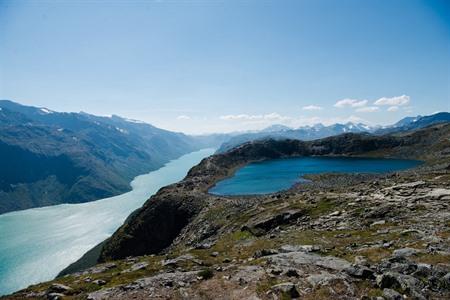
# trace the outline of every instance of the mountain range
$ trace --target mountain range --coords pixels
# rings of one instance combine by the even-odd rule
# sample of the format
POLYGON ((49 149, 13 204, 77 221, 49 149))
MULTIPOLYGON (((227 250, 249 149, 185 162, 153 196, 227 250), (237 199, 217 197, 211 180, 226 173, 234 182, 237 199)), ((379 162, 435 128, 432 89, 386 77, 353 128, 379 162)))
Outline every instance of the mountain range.
POLYGON ((184 154, 206 147, 217 147, 216 143, 220 143, 220 137, 195 137, 160 129, 149 124, 116 116, 102 117, 84 113, 62 113, 43 108, 24 106, 8 100, 0 100, 0 213, 16 210, 65 203, 79 203, 116 195, 130 190, 130 182, 135 176, 159 168, 165 163, 184 154))
POLYGON ((311 140, 347 133, 367 133, 376 135, 416 129, 437 123, 450 121, 450 113, 439 113, 429 116, 408 117, 391 126, 370 126, 358 123, 335 124, 327 126, 320 124, 293 129, 283 125, 274 125, 259 131, 193 136, 161 129, 146 123, 113 115, 109 117, 92 115, 84 112, 76 113, 58 112, 45 108, 26 106, 7 100, 0 100, 0 214, 11 211, 65 203, 80 203, 99 199, 119 194, 130 190, 130 182, 135 176, 157 169, 170 160, 193 151, 209 147, 218 148, 218 152, 224 152, 245 142, 269 138, 311 140))
POLYGON ((373 126, 361 123, 356 123, 350 122, 343 124, 338 123, 327 126, 319 123, 311 126, 305 126, 294 129, 283 125, 276 124, 259 131, 233 135, 229 140, 223 143, 217 152, 224 152, 246 142, 269 138, 276 139, 287 139, 310 140, 318 139, 345 133, 368 133, 378 135, 418 129, 426 127, 435 124, 445 122, 450 122, 450 113, 446 112, 440 112, 435 114, 427 116, 407 117, 390 126, 373 126))

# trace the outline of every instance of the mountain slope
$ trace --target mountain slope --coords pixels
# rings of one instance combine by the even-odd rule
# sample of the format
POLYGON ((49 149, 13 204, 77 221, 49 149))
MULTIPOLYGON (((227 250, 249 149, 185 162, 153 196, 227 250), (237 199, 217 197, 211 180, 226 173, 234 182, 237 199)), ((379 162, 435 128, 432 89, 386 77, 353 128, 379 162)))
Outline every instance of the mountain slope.
POLYGON ((361 134, 345 134, 315 141, 281 140, 267 140, 251 142, 222 154, 217 154, 205 159, 190 171, 184 180, 159 190, 142 208, 131 215, 123 226, 109 239, 88 253, 77 266, 85 267, 94 262, 99 254, 106 263, 33 286, 7 297, 7 299, 22 299, 26 296, 44 297, 57 289, 69 297, 84 299, 138 299, 149 298, 229 299, 232 294, 234 298, 249 299, 366 299, 374 299, 382 296, 387 299, 448 299, 450 295, 448 286, 449 272, 448 210, 450 170, 450 124, 439 124, 423 129, 380 136, 361 134), (339 155, 406 158, 422 159, 426 162, 420 168, 388 174, 322 174, 310 176, 311 182, 295 186, 288 190, 268 195, 223 197, 206 193, 211 185, 234 172, 236 168, 254 160, 295 156, 299 155, 339 155))
POLYGON ((48 109, 25 106, 6 100, 1 100, 0 108, 0 213, 21 209, 63 203, 76 203, 90 201, 122 193, 130 189, 129 183, 133 177, 160 167, 168 161, 184 154, 204 147, 206 143, 199 143, 196 138, 185 135, 160 129, 145 123, 129 120, 117 116, 107 117, 99 117, 83 113, 59 113, 48 109))
POLYGON ((382 134, 398 132, 413 130, 420 129, 432 125, 442 123, 446 123, 450 122, 450 113, 446 112, 440 112, 432 115, 427 116, 407 117, 401 120, 393 125, 386 128, 380 129, 373 132, 376 134, 382 134))

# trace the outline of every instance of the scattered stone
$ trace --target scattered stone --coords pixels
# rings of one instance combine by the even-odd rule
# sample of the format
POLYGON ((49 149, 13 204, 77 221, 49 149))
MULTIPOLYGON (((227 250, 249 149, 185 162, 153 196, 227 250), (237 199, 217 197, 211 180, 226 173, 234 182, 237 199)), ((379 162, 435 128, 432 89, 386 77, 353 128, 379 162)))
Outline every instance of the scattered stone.
POLYGON ((396 291, 392 289, 385 288, 384 290, 383 288, 383 298, 387 300, 403 300, 403 296, 399 293, 396 291))
POLYGON ((277 250, 273 249, 264 249, 256 251, 254 255, 252 256, 255 258, 261 258, 259 257, 274 255, 280 253, 277 250))
POLYGON ((53 292, 46 295, 48 296, 46 298, 49 300, 59 300, 63 299, 63 298, 65 295, 61 293, 55 293, 53 292))
POLYGON ((443 277, 441 281, 441 285, 443 289, 448 290, 450 290, 450 272, 448 273, 444 276, 443 277))
POLYGON ((358 265, 369 266, 369 263, 366 257, 362 256, 355 256, 354 261, 354 263, 358 265))
POLYGON ((391 189, 395 190, 408 189, 413 189, 422 186, 426 184, 424 181, 414 181, 416 182, 405 183, 392 186, 391 189))
POLYGON ((335 211, 331 213, 330 212, 329 216, 332 217, 341 215, 341 211, 335 211))
POLYGON ((383 243, 382 246, 384 248, 389 248, 393 246, 394 242, 392 241, 388 241, 390 242, 383 243))
POLYGON ((345 260, 336 257, 330 256, 322 256, 315 254, 311 253, 299 252, 292 252, 288 253, 283 253, 275 255, 268 256, 268 261, 274 265, 281 267, 289 268, 306 265, 313 265, 318 266, 329 269, 341 271, 351 266, 350 263, 345 260))
POLYGON ((194 248, 199 249, 209 249, 213 247, 214 245, 214 243, 202 243, 198 245, 194 248))
POLYGON ((285 273, 286 276, 291 277, 299 277, 299 275, 296 269, 288 269, 285 273))
POLYGON ((373 279, 375 278, 374 273, 374 271, 364 266, 360 265, 353 265, 345 269, 345 272, 351 276, 354 277, 364 279, 373 279))
POLYGON ((383 274, 376 277, 376 282, 379 287, 384 289, 385 288, 390 288, 399 289, 401 286, 399 281, 397 277, 395 274, 387 273, 385 274, 383 274))
POLYGON ((336 238, 348 238, 352 236, 350 233, 343 233, 335 235, 336 238))
POLYGON ((445 197, 450 197, 450 189, 438 188, 436 189, 434 189, 427 194, 427 196, 438 200, 445 197))
POLYGON ((417 268, 416 270, 412 275, 416 277, 428 277, 432 274, 432 270, 431 265, 422 263, 418 263, 420 264, 417 264, 417 268))
POLYGON ((369 218, 376 219, 382 218, 389 214, 389 213, 393 211, 392 207, 388 205, 384 206, 383 206, 372 209, 370 212, 365 215, 365 218, 369 218))
POLYGON ((281 274, 283 271, 282 269, 276 268, 274 269, 270 269, 270 274, 277 275, 277 276, 281 274))
POLYGON ((131 266, 130 271, 135 271, 145 269, 148 265, 148 263, 146 262, 140 262, 138 263, 137 263, 131 266))
POLYGON ((106 281, 104 280, 98 279, 91 282, 93 282, 93 283, 98 285, 101 286, 105 285, 106 283, 106 281))
POLYGON ((249 223, 241 228, 242 231, 247 231, 251 232, 254 236, 261 236, 265 234, 269 231, 281 225, 289 224, 304 216, 306 212, 303 210, 290 210, 274 215, 267 216, 263 218, 254 220, 249 223))
POLYGON ((284 282, 286 283, 282 283, 272 286, 271 290, 276 293, 279 294, 283 294, 288 296, 292 298, 296 298, 300 296, 300 295, 297 290, 295 284, 291 282, 284 282))
POLYGON ((194 258, 192 255, 188 254, 186 254, 173 259, 169 259, 162 261, 162 265, 165 266, 170 266, 175 267, 181 262, 190 261, 188 260, 193 260, 194 258))
POLYGON ((212 258, 213 257, 217 257, 219 254, 219 252, 215 252, 217 251, 211 253, 212 258))
POLYGON ((305 252, 317 252, 322 251, 322 247, 319 245, 284 245, 280 248, 280 252, 282 253, 295 252, 300 252, 298 251, 305 252))
POLYGON ((57 283, 53 283, 47 290, 47 294, 54 293, 58 293, 65 294, 73 290, 72 289, 72 288, 68 286, 61 284, 57 283))
POLYGON ((108 263, 97 266, 90 268, 85 271, 82 272, 82 274, 96 274, 105 272, 109 270, 117 267, 116 263, 111 263, 113 262, 109 263, 108 263))
POLYGON ((395 250, 394 249, 393 256, 398 257, 407 257, 415 255, 419 252, 417 249, 411 248, 404 248, 395 250))
POLYGON ((408 292, 416 290, 420 290, 423 286, 422 282, 416 278, 410 275, 405 275, 394 272, 388 272, 381 275, 376 278, 376 284, 381 288, 388 288, 399 289, 408 292))
POLYGON ((332 281, 341 279, 343 278, 327 272, 323 272, 320 274, 316 274, 308 276, 306 279, 308 283, 315 287, 323 285, 327 285, 332 281))
POLYGON ((381 220, 379 221, 374 222, 369 226, 374 227, 372 226, 382 225, 386 224, 386 221, 385 220, 381 220))

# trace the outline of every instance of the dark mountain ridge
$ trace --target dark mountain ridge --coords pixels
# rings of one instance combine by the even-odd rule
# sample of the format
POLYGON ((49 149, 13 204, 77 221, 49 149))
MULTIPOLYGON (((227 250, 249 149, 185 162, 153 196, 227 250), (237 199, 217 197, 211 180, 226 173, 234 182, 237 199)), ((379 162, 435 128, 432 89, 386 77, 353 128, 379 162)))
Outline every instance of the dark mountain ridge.
POLYGON ((84 113, 62 113, 43 108, 25 106, 6 100, 0 100, 0 213, 16 210, 62 203, 77 203, 95 200, 125 192, 130 189, 129 183, 135 176, 159 168, 165 163, 184 154, 209 146, 208 141, 183 134, 164 130, 145 123, 126 119, 117 116, 107 117, 100 117, 84 113))

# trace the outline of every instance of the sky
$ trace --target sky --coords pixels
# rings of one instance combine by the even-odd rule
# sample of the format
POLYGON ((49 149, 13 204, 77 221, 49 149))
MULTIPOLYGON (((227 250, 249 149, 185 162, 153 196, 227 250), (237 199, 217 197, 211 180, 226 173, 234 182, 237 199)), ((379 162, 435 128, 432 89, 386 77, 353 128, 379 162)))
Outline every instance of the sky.
POLYGON ((0 98, 59 111, 86 112, 99 115, 115 114, 147 122, 162 128, 189 133, 204 133, 259 129, 276 123, 296 127, 322 122, 326 124, 350 121, 384 125, 393 123, 405 116, 425 115, 450 110, 450 1, 382 0, 354 1, 350 0, 202 1, 99 1, 45 1, 0 0, 0 98))

